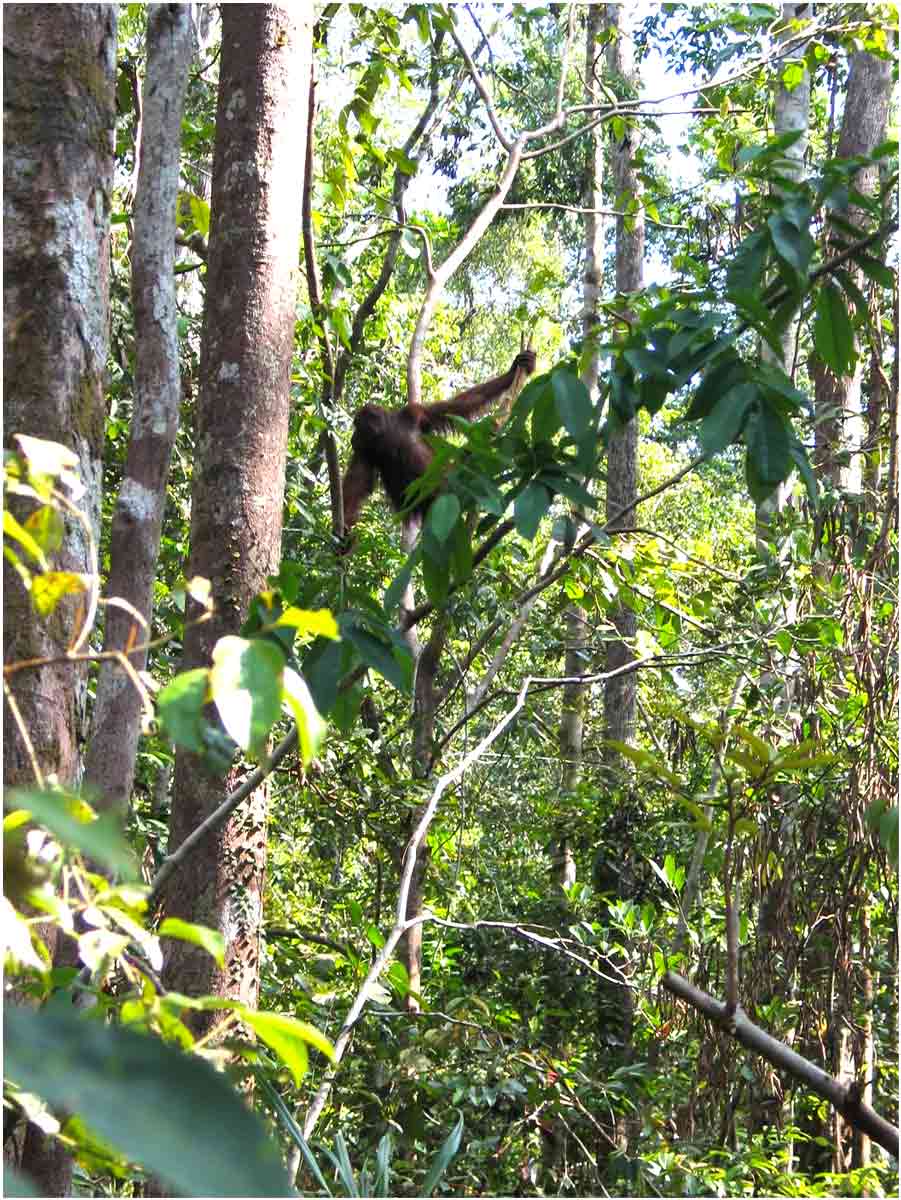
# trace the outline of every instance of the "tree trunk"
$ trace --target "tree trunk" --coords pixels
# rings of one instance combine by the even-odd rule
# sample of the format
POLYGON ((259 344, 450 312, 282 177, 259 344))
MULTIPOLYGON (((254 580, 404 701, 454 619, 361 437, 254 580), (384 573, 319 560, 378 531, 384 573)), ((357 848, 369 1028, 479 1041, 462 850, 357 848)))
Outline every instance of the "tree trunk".
MULTIPOLYGON (((78 501, 98 542, 105 412, 103 386, 108 344, 109 221, 113 176, 117 12, 115 6, 7 5, 4 10, 4 427, 8 446, 17 432, 62 443, 77 453, 85 495, 78 501)), ((8 684, 22 725, 16 723, 9 703, 4 705, 4 787, 41 783, 54 779, 65 786, 77 786, 81 776, 80 740, 83 735, 87 667, 59 662, 12 676, 8 684)), ((4 663, 63 654, 81 625, 85 610, 80 600, 63 600, 48 619, 39 619, 17 576, 4 559, 4 663)), ((62 1143, 29 1124, 20 1163, 42 1194, 66 1196, 71 1187, 72 1159, 62 1143)), ((68 519, 54 568, 96 576, 99 568, 80 524, 68 519)), ((23 520, 26 514, 15 501, 11 509, 23 520)))
MULTIPOLYGON (((216 640, 239 629, 249 603, 279 563, 300 227, 300 206, 311 44, 311 14, 307 9, 287 10, 268 5, 224 6, 207 291, 196 420, 189 574, 211 579, 216 611, 212 620, 186 625, 183 668, 208 665, 216 640)), ((188 868, 176 872, 166 889, 165 913, 220 930, 226 938, 226 962, 220 970, 208 954, 180 941, 166 944, 165 985, 183 993, 229 995, 249 1004, 257 1004, 260 924, 266 856, 267 789, 261 787, 219 830, 198 847, 188 868)), ((223 781, 209 778, 198 755, 178 752, 170 830, 170 850, 175 850, 235 784, 241 771, 235 766, 223 781)), ((210 1028, 208 1015, 197 1022, 198 1031, 210 1028)))
MULTIPOLYGON (((860 447, 863 440, 863 419, 861 411, 862 362, 860 358, 849 376, 838 378, 815 354, 812 361, 816 414, 814 463, 823 479, 835 487, 859 492, 861 485, 860 447)), ((861 51, 852 55, 837 158, 848 158, 871 153, 884 138, 892 87, 892 63, 861 51)), ((860 193, 872 193, 878 182, 878 168, 870 167, 858 172, 854 182, 860 193)), ((860 217, 857 211, 852 208, 838 214, 853 223, 860 217)), ((850 264, 847 268, 855 283, 860 285, 862 273, 850 264)), ((839 233, 843 245, 848 234, 839 233)))
MULTIPOLYGON (((87 493, 79 503, 98 535, 105 411, 103 384, 108 340, 109 217, 111 202, 115 113, 116 9, 107 5, 7 5, 4 10, 4 427, 7 446, 18 432, 61 442, 76 452, 87 493)), ((12 691, 44 778, 53 774, 62 784, 78 783, 81 769, 78 745, 84 715, 86 667, 59 663, 13 676, 12 691)), ((29 598, 4 560, 4 659, 6 663, 64 652, 76 627, 79 601, 64 600, 46 622, 37 620, 29 598)), ((4 706, 4 779, 6 787, 35 782, 23 738, 4 706)), ((63 544, 54 563, 58 570, 96 573, 81 526, 67 520, 63 544)))
MULTIPOLYGON (((637 425, 633 418, 611 437, 608 450, 608 471, 606 515, 616 528, 615 514, 637 497, 637 425)), ((618 295, 627 297, 642 288, 644 244, 644 213, 639 207, 628 216, 618 216, 616 223, 616 288, 618 295)), ((606 737, 626 742, 634 738, 637 678, 634 673, 606 681, 604 695, 604 721, 606 737)), ((629 18, 622 6, 609 4, 607 8, 607 26, 617 34, 607 47, 607 67, 617 91, 635 86, 632 39, 628 25, 629 18)), ((612 145, 613 190, 620 206, 640 197, 641 185, 631 159, 638 145, 638 125, 628 125, 623 141, 612 145)), ((619 635, 607 645, 606 670, 612 671, 632 661, 634 656, 630 643, 637 630, 635 613, 621 604, 610 617, 619 635)), ((633 509, 623 523, 634 524, 636 515, 633 509)))
MULTIPOLYGON (((786 88, 777 66, 773 109, 774 134, 778 137, 795 131, 800 135, 795 142, 784 149, 785 164, 782 169, 787 176, 799 180, 804 177, 810 115, 810 77, 806 68, 793 89, 786 88)), ((757 554, 766 555, 774 516, 784 508, 789 496, 790 483, 783 483, 756 505, 757 554)), ((797 22, 811 20, 812 4, 804 3, 784 3, 775 42, 778 46, 797 37, 797 22)), ((778 364, 791 375, 791 364, 794 358, 794 347, 800 326, 796 321, 782 335, 782 354, 778 364)), ((775 352, 764 342, 760 351, 764 361, 776 361, 775 352)), ((798 45, 793 42, 795 58, 803 54, 805 44, 798 45)))
MULTIPOLYGON (((190 6, 150 5, 147 10, 147 63, 143 94, 140 164, 134 214, 134 235, 131 256, 136 339, 135 391, 127 463, 112 522, 108 595, 128 602, 147 622, 142 628, 127 611, 115 606, 106 608, 104 650, 121 650, 148 641, 152 614, 152 589, 157 564, 170 458, 179 422, 180 386, 174 263, 182 113, 194 38, 190 6)), ((86 763, 86 782, 93 787, 102 807, 124 813, 131 796, 142 713, 142 697, 119 663, 104 662, 100 668, 86 763)), ((147 650, 139 649, 128 656, 137 673, 146 668, 147 650)))

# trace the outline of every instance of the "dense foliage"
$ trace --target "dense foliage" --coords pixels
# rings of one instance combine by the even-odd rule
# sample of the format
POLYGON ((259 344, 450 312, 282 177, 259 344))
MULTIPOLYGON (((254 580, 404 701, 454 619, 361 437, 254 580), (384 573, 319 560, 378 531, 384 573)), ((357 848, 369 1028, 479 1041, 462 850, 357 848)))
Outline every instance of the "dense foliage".
MULTIPOLYGON (((635 135, 641 194, 620 195, 605 177, 606 237, 599 321, 586 337, 582 325, 583 191, 590 130, 584 128, 579 6, 322 6, 315 32, 317 87, 311 224, 320 275, 298 298, 281 570, 207 670, 178 673, 187 595, 206 603, 203 580, 184 581, 189 534, 193 396, 199 365, 218 50, 214 34, 193 66, 183 124, 179 328, 184 405, 169 481, 152 617, 154 721, 146 723, 124 835, 74 792, 17 791, 8 804, 4 858, 8 980, 38 1008, 13 1008, 7 1030, 7 1109, 72 1139, 78 1194, 134 1195, 155 1172, 190 1194, 350 1194, 876 1195, 897 1189, 897 1162, 846 1124, 799 1078, 754 1054, 664 986, 667 971, 724 1000, 737 973, 739 1005, 754 1023, 832 1076, 867 1084, 871 1107, 897 1126, 897 222, 897 145, 890 127, 868 155, 840 156, 837 138, 853 55, 889 57, 897 15, 881 4, 829 6, 778 52, 776 6, 658 4, 633 32, 643 88, 601 77, 606 147, 635 135), (241 755, 272 770, 260 1009, 164 991, 158 979, 161 934, 224 953, 220 934, 156 913, 176 743, 221 771, 241 755), (560 101, 577 113, 523 161, 506 202, 435 304, 417 371, 428 402, 503 370, 528 336, 541 364, 502 423, 492 413, 440 440, 417 497, 439 493, 409 554, 388 504, 372 502, 343 558, 330 514, 329 440, 347 461, 353 414, 364 402, 400 406, 424 292, 492 195, 508 158, 454 36, 490 84, 494 117, 512 136, 539 128, 554 109, 563 47, 572 54, 560 101), (429 801, 421 990, 390 951, 406 843, 429 801), (634 738, 612 742, 603 713, 606 651, 621 606, 635 613, 638 696, 634 738), (573 603, 583 612, 584 723, 578 780, 566 786, 564 616, 573 603), (639 502, 616 526, 604 516, 608 445, 628 422, 637 421, 639 502), (423 770, 418 667, 402 623, 409 581, 417 588, 419 638, 444 638, 423 770), (616 223, 647 221, 646 287, 626 299, 615 291, 616 223), (812 88, 803 172, 793 154, 802 133, 774 130, 773 92, 807 73, 812 88), (861 381, 853 420, 830 445, 822 374, 861 381), (77 937, 83 969, 54 967, 40 937, 48 920, 77 937), (333 1078, 327 1060, 358 997, 367 1002, 333 1078), (188 1015, 195 1009, 219 1013, 216 1039, 195 1038, 188 1015), (325 1101, 315 1133, 301 1132, 318 1088, 325 1101), (94 999, 86 1021, 72 1012, 72 992, 94 999), (585 368, 600 355, 601 388, 586 387, 585 368)), ((143 6, 125 5, 119 31, 116 211, 112 214, 111 353, 99 577, 109 569, 109 518, 127 454, 135 330, 129 291, 130 209, 143 55, 143 6)), ((79 506, 65 451, 23 440, 7 464, 7 488, 36 504, 27 523, 8 517, 4 538, 40 615, 81 584, 51 567, 61 524, 79 506)))

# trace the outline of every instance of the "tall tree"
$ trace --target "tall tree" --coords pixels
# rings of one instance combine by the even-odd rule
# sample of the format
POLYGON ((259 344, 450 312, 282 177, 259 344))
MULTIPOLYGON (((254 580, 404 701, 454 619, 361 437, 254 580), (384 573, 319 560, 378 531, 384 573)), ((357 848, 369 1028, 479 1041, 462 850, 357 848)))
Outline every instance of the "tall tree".
MULTIPOLYGON (((4 427, 7 440, 21 433, 62 443, 75 452, 86 493, 78 502, 88 526, 67 519, 54 563, 57 569, 86 577, 96 589, 105 408, 103 383, 108 343, 109 221, 113 180, 117 12, 111 5, 10 5, 4 9, 4 427)), ((89 632, 97 594, 64 599, 46 619, 38 617, 30 598, 4 559, 4 662, 50 659, 45 665, 11 675, 4 703, 4 785, 58 783, 76 785, 81 773, 80 746, 86 699, 87 665, 66 661, 66 650, 81 649, 89 632)), ((45 1195, 68 1195, 73 1160, 63 1144, 29 1123, 21 1163, 45 1195)))
MULTIPOLYGON (((616 291, 628 308, 629 298, 642 288, 645 222, 641 201, 641 186, 634 160, 640 141, 638 123, 627 122, 622 136, 613 138, 611 171, 614 195, 621 210, 616 220, 615 267, 616 291)), ((636 513, 631 509, 622 522, 617 519, 617 514, 637 499, 637 421, 632 417, 616 428, 610 439, 607 458, 606 517, 614 526, 634 523, 636 513)), ((623 5, 607 5, 607 69, 618 95, 634 94, 637 79, 629 13, 623 5)), ((604 720, 607 737, 629 743, 634 735, 637 678, 633 672, 607 680, 604 692, 604 720)), ((620 605, 611 618, 618 635, 607 643, 606 671, 613 671, 626 665, 634 656, 631 645, 637 629, 636 615, 628 606, 620 605)))
MULTIPOLYGON (((817 418, 815 429, 815 462, 823 476, 836 489, 846 487, 856 492, 861 486, 861 445, 863 441, 863 422, 861 410, 861 385, 863 374, 863 355, 858 355, 846 375, 838 376, 817 356, 812 360, 817 418)), ((846 159, 869 155, 884 140, 892 87, 892 60, 860 50, 851 55, 848 80, 837 157, 846 159)), ((873 194, 879 182, 878 167, 871 166, 856 172, 855 185, 862 194, 873 194)), ((845 245, 847 233, 827 225, 827 236, 834 239, 836 253, 845 245)), ((850 203, 844 211, 835 215, 853 224, 860 224, 860 212, 850 203)), ((852 267, 852 278, 859 287, 863 277, 859 268, 852 267)))
MULTIPOLYGON (((268 5, 224 7, 212 197, 212 214, 199 392, 195 417, 195 445, 189 573, 210 579, 216 611, 209 622, 187 622, 183 667, 207 666, 218 638, 239 631, 250 601, 279 565, 301 212, 302 177, 311 47, 311 13, 268 5)), ((205 953, 185 943, 168 943, 165 970, 167 985, 188 994, 216 992, 256 1004, 258 992, 259 941, 266 856, 267 789, 260 786, 228 822, 198 846, 187 869, 180 869, 166 885, 166 913, 220 930, 226 939, 226 959, 222 969, 205 953)), ((175 850, 233 787, 242 769, 233 766, 223 780, 211 778, 198 754, 178 752, 170 830, 170 850, 175 850)))
MULTIPOLYGON (((113 172, 116 11, 106 5, 8 5, 4 11, 4 426, 9 445, 17 433, 59 441, 75 451, 87 495, 79 504, 89 518, 95 548, 98 540, 104 416, 103 380, 108 338, 109 220, 113 172)), ((78 746, 84 714, 86 667, 58 661, 14 676, 10 691, 20 719, 13 721, 10 703, 4 706, 4 773, 7 787, 53 776, 66 785, 81 775, 78 746)), ((28 597, 4 561, 4 661, 57 656, 75 641, 85 609, 82 597, 61 603, 47 621, 38 620, 28 597)), ((59 569, 91 575, 98 569, 83 527, 68 521, 57 557, 59 569)))
MULTIPOLYGON (((140 648, 127 655, 136 673, 146 667, 153 592, 171 454, 177 432, 181 400, 175 283, 175 244, 182 114, 195 35, 190 5, 151 4, 147 9, 147 63, 143 94, 139 174, 134 209, 134 233, 131 255, 135 331, 135 384, 128 457, 112 523, 107 594, 130 605, 131 611, 114 604, 106 609, 104 650, 128 651, 136 643, 140 648), (138 626, 131 612, 139 614, 146 624, 138 626)), ((118 661, 105 660, 100 667, 84 776, 103 806, 123 812, 130 799, 143 709, 142 695, 118 661)))

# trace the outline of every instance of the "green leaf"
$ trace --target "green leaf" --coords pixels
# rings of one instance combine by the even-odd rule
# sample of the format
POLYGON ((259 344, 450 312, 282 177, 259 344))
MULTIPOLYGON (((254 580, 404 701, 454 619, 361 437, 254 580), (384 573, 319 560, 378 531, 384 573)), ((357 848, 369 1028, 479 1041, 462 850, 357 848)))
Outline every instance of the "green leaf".
POLYGON ((281 1014, 265 1011, 257 1011, 245 1007, 240 1010, 241 1019, 272 1049, 291 1071, 295 1084, 299 1086, 306 1072, 308 1061, 307 1046, 312 1045, 323 1053, 330 1061, 334 1061, 334 1049, 330 1041, 312 1025, 281 1014))
POLYGON ((551 383, 559 417, 570 436, 577 440, 590 429, 593 417, 593 412, 589 393, 584 383, 571 370, 561 369, 551 372, 551 383))
POLYGON ((791 466, 791 443, 793 432, 783 416, 762 396, 757 411, 748 423, 745 436, 756 473, 761 482, 775 486, 787 477, 791 466))
POLYGON ((328 315, 328 319, 339 338, 343 346, 346 350, 350 351, 351 347, 352 328, 349 316, 347 312, 344 308, 335 308, 328 315))
POLYGON ((279 1094, 262 1072, 256 1071, 255 1076, 266 1097, 272 1105, 288 1134, 300 1149, 312 1176, 319 1190, 327 1196, 333 1196, 309 1145, 303 1137, 302 1132, 279 1094))
POLYGON ((50 615, 65 596, 85 593, 88 589, 85 576, 71 572, 48 571, 34 576, 31 591, 32 598, 36 611, 43 617, 50 615))
POLYGON ((814 512, 819 512, 819 487, 805 448, 797 438, 793 437, 791 441, 790 451, 792 460, 797 468, 805 485, 808 497, 814 512))
POLYGON ((318 711, 306 682, 294 669, 285 667, 283 674, 283 699, 290 708, 297 726, 302 760, 306 766, 316 756, 326 731, 326 725, 318 711))
POLYGON ((286 626, 294 628, 301 633, 325 637, 337 640, 341 637, 337 624, 331 612, 327 609, 307 610, 291 606, 286 609, 275 622, 276 626, 286 626))
POLYGON ((806 244, 803 233, 781 213, 774 213, 767 222, 776 252, 780 258, 791 270, 795 279, 796 286, 800 286, 806 276, 807 264, 809 256, 806 252, 806 244))
POLYGON ((463 583, 471 576, 473 567, 473 554, 471 533, 465 522, 458 522, 454 529, 451 550, 451 557, 454 579, 459 583, 463 583))
POLYGON ((200 925, 187 922, 177 918, 166 918, 161 924, 158 931, 160 935, 169 937, 195 945, 207 951, 221 969, 225 967, 225 938, 219 931, 200 925))
POLYGON ((209 675, 211 695, 226 731, 243 750, 255 754, 262 751, 271 728, 280 715, 283 691, 284 656, 276 646, 263 639, 246 639, 231 635, 219 639, 212 652, 213 663, 209 675))
POLYGON ((867 321, 869 314, 869 308, 867 300, 849 273, 841 269, 837 269, 832 272, 832 276, 841 284, 842 288, 854 305, 858 316, 861 321, 867 321))
POLYGON ((203 716, 203 710, 208 698, 209 671, 203 667, 178 674, 160 693, 157 700, 157 714, 162 728, 172 741, 196 753, 203 753, 205 748, 204 731, 206 723, 203 716))
POLYGON ((435 1157, 422 1185, 422 1196, 431 1196, 457 1153, 461 1142, 464 1125, 462 1113, 435 1157))
POLYGON ((423 573, 423 579, 429 600, 434 604, 440 606, 445 602, 449 594, 450 585, 449 566, 449 554, 442 557, 425 554, 422 561, 423 573))
POLYGON ((818 355, 838 377, 849 375, 855 360, 855 350, 853 329, 840 291, 832 283, 827 283, 821 288, 817 301, 814 328, 814 342, 818 355))
POLYGON ((428 511, 427 526, 430 533, 440 542, 444 543, 455 526, 461 510, 459 499, 451 493, 442 493, 434 502, 428 511))
POLYGON ((33 1012, 6 1003, 4 1013, 5 1073, 16 1085, 57 1106, 80 1114, 92 1131, 186 1196, 294 1196, 280 1159, 277 1145, 227 1081, 204 1061, 184 1055, 157 1039, 112 1027, 61 1008, 33 1012))
POLYGON ((666 355, 658 352, 642 348, 634 348, 623 351, 623 358, 630 364, 638 375, 666 380, 670 380, 671 376, 666 355))
POLYGON ((890 289, 894 287, 894 273, 884 262, 863 253, 859 253, 854 256, 854 260, 868 277, 882 286, 890 289))
POLYGON ((120 820, 116 813, 108 812, 93 819, 91 807, 76 794, 62 790, 14 789, 4 795, 4 804, 7 808, 28 810, 33 821, 47 829, 64 844, 78 850, 94 862, 133 879, 136 875, 134 857, 122 837, 120 820))
POLYGON ((21 546, 42 569, 46 567, 46 559, 43 551, 37 540, 16 519, 8 509, 4 509, 3 516, 3 529, 4 535, 18 541, 21 546))
POLYGON ((520 535, 528 540, 532 540, 536 534, 541 521, 551 503, 551 494, 545 486, 534 481, 529 483, 522 493, 517 497, 514 503, 514 518, 517 531, 520 535))
POLYGON ((400 691, 406 693, 410 692, 410 666, 409 657, 405 665, 398 662, 393 648, 360 627, 349 624, 343 627, 345 635, 357 650, 364 663, 373 668, 400 691))
POLYGON ((531 428, 533 444, 537 445, 551 440, 560 428, 561 419, 556 402, 553 387, 547 389, 537 397, 533 408, 531 428))
POLYGON ((713 455, 733 443, 742 429, 749 409, 757 397, 758 388, 753 383, 741 383, 726 392, 702 421, 699 433, 701 447, 706 455, 713 455))
POLYGON ((727 294, 748 292, 759 294, 763 289, 763 275, 769 251, 769 239, 765 230, 759 230, 746 238, 738 247, 727 268, 727 294))
POLYGON ((690 421, 707 416, 724 393, 747 379, 747 369, 743 361, 730 350, 726 360, 707 370, 691 401, 684 419, 690 421))
POLYGON ((413 571, 421 556, 421 549, 417 545, 385 592, 384 599, 384 608, 386 616, 391 617, 401 601, 411 580, 413 571))

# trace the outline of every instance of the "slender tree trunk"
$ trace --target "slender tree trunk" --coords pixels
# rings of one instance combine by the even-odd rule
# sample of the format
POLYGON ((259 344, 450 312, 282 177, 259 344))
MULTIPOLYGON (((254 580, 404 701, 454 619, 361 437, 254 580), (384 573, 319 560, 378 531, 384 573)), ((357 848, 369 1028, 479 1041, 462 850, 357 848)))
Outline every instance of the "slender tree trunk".
MULTIPOLYGON (((615 514, 637 497, 637 422, 633 419, 611 437, 608 452, 608 471, 606 515, 616 528, 615 514)), ((616 288, 618 295, 626 297, 642 288, 644 247, 644 215, 639 206, 630 215, 616 217, 616 288)), ((634 738, 637 677, 632 673, 607 681, 604 694, 604 724, 607 737, 629 743, 634 738)), ((633 62, 633 49, 627 14, 623 6, 607 4, 607 27, 616 33, 607 46, 607 67, 617 89, 634 87, 636 79, 633 62)), ((620 204, 628 204, 633 198, 640 202, 641 186, 632 159, 638 147, 638 126, 629 125, 623 140, 612 147, 613 190, 620 204)), ((619 635, 607 644, 606 671, 622 667, 634 658, 631 646, 637 627, 635 613, 622 604, 610 617, 619 635)), ((631 510, 625 523, 633 524, 637 514, 631 510)))
MULTIPOLYGON (((122 607, 107 607, 104 650, 121 649, 148 641, 152 611, 152 591, 158 556, 170 459, 179 421, 180 383, 174 265, 182 113, 194 38, 190 5, 153 4, 147 8, 147 65, 143 93, 140 164, 134 214, 134 234, 131 257, 136 337, 135 395, 126 468, 112 523, 108 595, 128 602, 147 622, 143 628, 122 607)), ((118 663, 105 662, 100 667, 85 773, 102 806, 124 812, 130 800, 143 707, 140 693, 118 663)), ((139 649, 128 656, 137 673, 145 669, 148 652, 139 649)))
MULTIPOLYGON (((289 10, 269 5, 224 6, 206 305, 197 408, 189 574, 210 578, 216 610, 212 621, 186 624, 184 668, 208 665, 215 641, 239 628, 250 602, 279 562, 300 228, 300 208, 311 42, 311 12, 303 7, 289 10)), ((207 954, 179 941, 167 943, 164 976, 167 986, 188 994, 218 993, 257 1003, 260 927, 266 856, 267 790, 261 787, 169 882, 164 899, 167 914, 219 929, 226 938, 226 962, 221 970, 207 954)), ((175 850, 234 785, 241 769, 233 768, 223 781, 210 778, 196 754, 178 753, 169 847, 175 850)), ((196 1028, 207 1029, 212 1021, 201 1018, 196 1028)))
MULTIPOLYGON (((861 410, 862 361, 858 360, 850 375, 839 378, 815 355, 812 364, 815 389, 815 405, 816 413, 814 462, 823 480, 831 483, 833 487, 859 491, 861 484, 861 460, 859 452, 863 437, 863 416, 861 410), (843 465, 845 456, 850 450, 851 456, 848 465, 843 465)), ((869 154, 884 139, 892 88, 892 63, 861 51, 852 55, 837 158, 847 158, 869 154)), ((857 173, 855 185, 861 193, 872 193, 878 184, 878 168, 870 167, 857 173)), ((853 223, 860 219, 857 210, 851 208, 838 214, 853 223)), ((855 282, 860 284, 862 276, 860 270, 849 266, 848 270, 855 282)), ((841 231, 838 235, 843 245, 847 235, 841 231)))
MULTIPOLYGON (((71 5, 7 5, 4 9, 4 428, 8 446, 18 432, 63 443, 76 453, 85 494, 79 501, 98 543, 105 412, 103 385, 108 345, 109 220, 112 194, 115 114, 116 7, 96 4, 71 5)), ((13 675, 4 709, 4 788, 55 781, 77 787, 82 769, 79 748, 85 712, 86 667, 59 663, 13 675)), ((4 662, 61 655, 79 631, 86 612, 80 599, 64 600, 46 621, 38 617, 19 579, 4 560, 4 662)), ((20 1163, 43 1195, 66 1196, 71 1188, 72 1159, 61 1142, 28 1125, 20 1163)), ((67 519, 62 544, 53 562, 56 569, 96 576, 98 567, 81 524, 67 519)), ((15 501, 12 507, 21 520, 26 514, 15 501)))
MULTIPOLYGON (((804 177, 810 114, 810 76, 805 68, 799 81, 790 89, 782 82, 781 71, 777 70, 774 97, 773 124, 776 137, 797 131, 799 138, 784 150, 785 164, 782 171, 789 177, 798 180, 804 177)), ((781 484, 765 499, 758 502, 756 510, 756 525, 758 554, 765 554, 771 531, 773 517, 784 508, 789 496, 790 484, 781 484)), ((775 40, 777 47, 797 37, 797 23, 810 20, 812 13, 812 3, 783 3, 779 25, 775 40)), ((782 355, 777 363, 790 374, 799 326, 796 322, 782 336, 782 355)), ((777 361, 774 353, 765 342, 760 350, 765 361, 777 361)), ((802 57, 804 47, 803 43, 796 46, 796 57, 802 57)))

